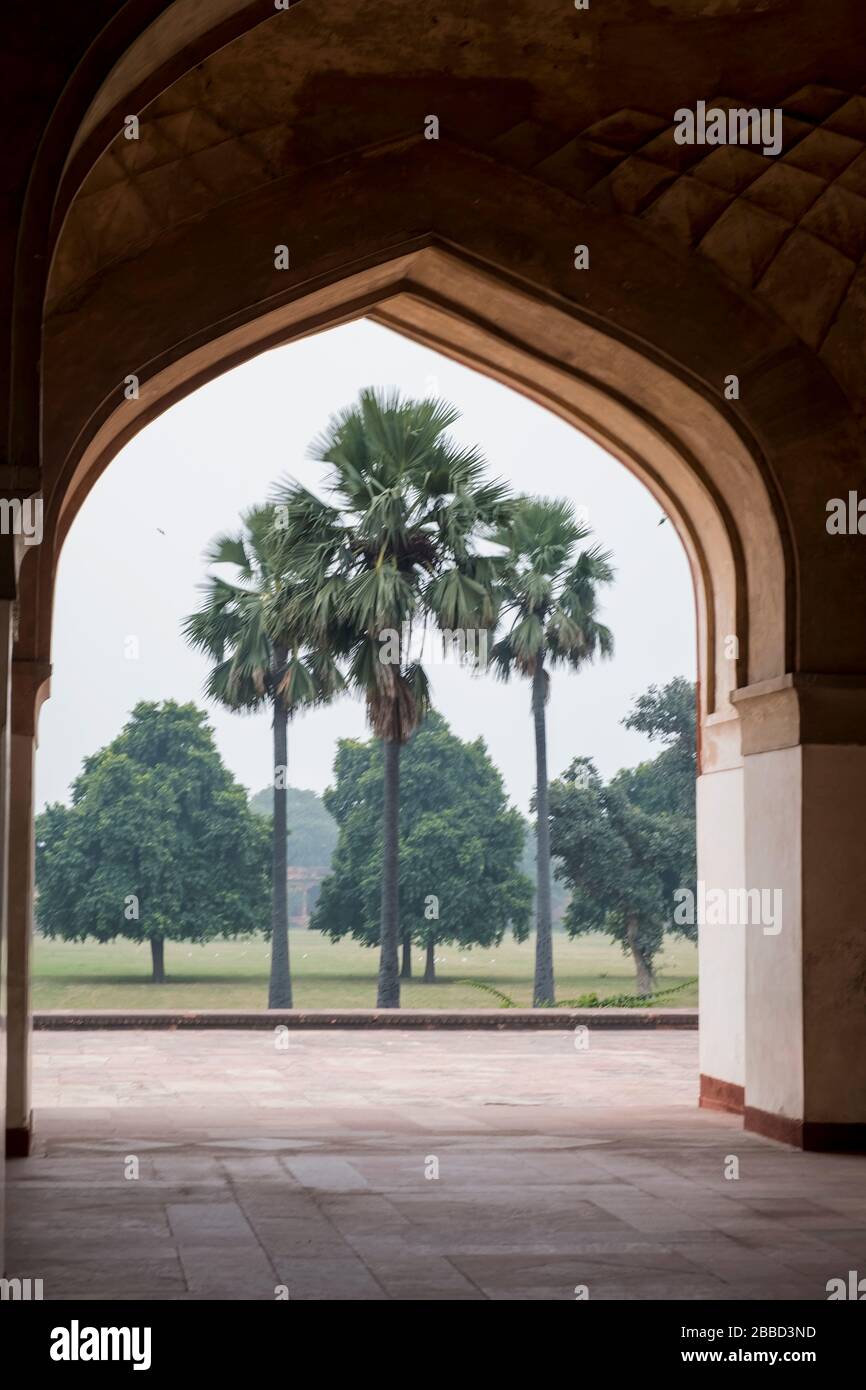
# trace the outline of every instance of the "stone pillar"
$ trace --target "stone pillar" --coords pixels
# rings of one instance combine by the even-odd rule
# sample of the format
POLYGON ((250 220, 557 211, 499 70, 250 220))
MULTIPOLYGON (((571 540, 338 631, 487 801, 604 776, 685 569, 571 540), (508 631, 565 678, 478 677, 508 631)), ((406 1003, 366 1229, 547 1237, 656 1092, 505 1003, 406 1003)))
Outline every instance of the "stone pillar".
POLYGON ((812 1150, 866 1150, 866 681, 862 677, 788 676, 738 691, 734 698, 741 717, 745 772, 745 868, 748 887, 781 890, 781 930, 769 932, 759 924, 746 926, 745 1128, 812 1150))
POLYGON ((34 774, 38 710, 47 688, 47 669, 42 663, 12 660, 12 703, 9 807, 9 863, 7 905, 8 947, 8 1007, 6 1156, 21 1157, 29 1155, 32 1131, 30 1066, 31 1040, 30 978, 33 925, 34 861, 34 774))
MULTIPOLYGON (((700 1008, 699 1013, 699 1103, 702 1107, 736 1113, 743 1112, 745 1091, 745 932, 741 926, 699 924, 698 935, 700 1008)), ((739 720, 733 711, 705 718, 701 731, 701 768, 697 783, 697 880, 712 888, 745 883, 744 776, 740 746, 739 720)))

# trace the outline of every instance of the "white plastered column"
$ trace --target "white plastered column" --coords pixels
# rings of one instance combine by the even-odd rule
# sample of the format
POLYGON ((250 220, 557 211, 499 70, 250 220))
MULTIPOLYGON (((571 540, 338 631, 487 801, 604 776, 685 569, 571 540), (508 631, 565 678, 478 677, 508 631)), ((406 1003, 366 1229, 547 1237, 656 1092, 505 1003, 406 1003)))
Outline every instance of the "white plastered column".
POLYGON ((743 729, 746 884, 751 887, 781 890, 782 930, 770 934, 759 925, 746 927, 745 1128, 811 1150, 866 1150, 866 691, 866 681, 858 677, 788 676, 735 693, 743 729))
MULTIPOLYGON (((700 990, 699 1048, 700 1106, 739 1114, 743 1111, 745 1088, 745 1021, 746 1003, 745 934, 743 926, 699 924, 698 943, 700 990)), ((745 883, 745 827, 744 772, 740 746, 740 725, 735 712, 729 709, 725 714, 705 718, 701 732, 701 772, 697 782, 697 878, 711 888, 745 883)))

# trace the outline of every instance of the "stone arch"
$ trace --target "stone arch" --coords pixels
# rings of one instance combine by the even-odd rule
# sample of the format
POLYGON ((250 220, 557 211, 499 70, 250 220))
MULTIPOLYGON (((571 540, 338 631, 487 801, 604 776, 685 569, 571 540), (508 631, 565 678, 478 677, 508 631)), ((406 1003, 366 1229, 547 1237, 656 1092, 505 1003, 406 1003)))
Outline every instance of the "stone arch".
POLYGON ((339 65, 323 62, 311 6, 208 4, 194 33, 170 23, 190 6, 130 3, 89 52, 52 121, 22 234, 43 264, 22 260, 12 459, 16 486, 43 489, 47 543, 22 568, 16 665, 36 690, 49 660, 53 579, 62 538, 94 479, 129 436, 183 393, 261 349, 366 313, 512 385, 584 429, 643 477, 675 520, 691 561, 700 618, 703 868, 729 882, 782 881, 794 906, 782 954, 743 936, 707 949, 726 986, 708 1012, 705 1100, 742 1109, 753 1126, 801 1142, 838 1143, 840 1128, 866 1134, 866 1108, 824 1060, 863 1051, 862 1001, 838 987, 847 962, 864 950, 852 927, 833 940, 826 922, 866 889, 859 858, 837 887, 804 836, 819 817, 824 850, 845 844, 845 818, 866 804, 866 577, 856 539, 827 536, 824 506, 866 477, 860 415, 862 262, 866 241, 866 132, 855 64, 824 29, 785 49, 785 73, 768 74, 762 55, 792 24, 784 4, 731 0, 709 30, 689 0, 676 3, 686 80, 639 62, 627 3, 588 13, 583 31, 558 0, 518 0, 504 36, 474 15, 444 13, 440 33, 422 33, 405 6, 383 4, 393 42, 385 59, 364 42, 364 16, 334 0, 323 0, 339 65), (769 170, 752 150, 679 162, 670 131, 673 108, 696 99, 780 105, 787 119, 783 159, 769 170), (558 57, 569 42, 614 65, 615 99, 604 82, 575 86, 558 57), (151 118, 147 145, 132 156, 118 144, 117 117, 133 95, 151 118), (448 115, 441 141, 424 141, 417 104, 448 115), (721 54, 747 98, 712 95, 721 54), (122 381, 133 372, 143 384, 138 402, 123 400, 122 381), (740 637, 739 661, 726 662, 720 637, 740 637), (575 244, 591 248, 591 274, 575 268, 575 244), (272 248, 290 243, 290 269, 277 270, 272 248), (796 279, 800 264, 811 266, 814 291, 796 279), (723 384, 736 375, 740 396, 728 400, 723 384), (261 97, 260 117, 237 111, 261 97), (466 52, 458 65, 443 61, 455 46, 466 52))
MULTIPOLYGON (((643 357, 636 348, 536 297, 455 251, 430 244, 339 280, 252 318, 178 356, 173 350, 142 373, 140 399, 118 401, 115 382, 78 434, 45 492, 49 544, 38 555, 41 612, 34 628, 39 634, 33 656, 48 661, 51 575, 68 528, 96 478, 126 441, 182 395, 262 350, 364 314, 502 381, 573 423, 638 474, 673 518, 689 556, 700 616, 702 681, 707 715, 730 708, 730 692, 739 685, 783 672, 789 643, 785 559, 791 543, 774 516, 773 499, 743 432, 690 383, 677 379, 666 366, 643 357), (718 638, 727 632, 739 637, 739 662, 728 661, 718 638), (692 420, 691 428, 671 427, 659 402, 669 403, 678 420, 692 420), (570 343, 570 365, 552 349, 556 340, 570 343), (774 616, 762 610, 761 596, 773 596, 774 616), (701 444, 701 428, 713 442, 711 451, 701 444), (537 319, 535 335, 525 332, 532 315, 537 319)), ((36 601, 28 564, 23 575, 22 604, 36 601)))

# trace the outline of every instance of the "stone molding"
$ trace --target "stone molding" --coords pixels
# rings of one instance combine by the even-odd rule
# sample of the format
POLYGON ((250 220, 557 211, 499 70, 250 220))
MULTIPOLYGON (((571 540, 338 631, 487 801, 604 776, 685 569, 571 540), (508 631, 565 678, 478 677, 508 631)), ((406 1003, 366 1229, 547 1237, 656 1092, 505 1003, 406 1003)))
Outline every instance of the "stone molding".
POLYGON ((40 660, 28 660, 13 658, 11 665, 11 726, 13 735, 21 735, 35 738, 38 725, 38 716, 42 705, 50 692, 51 664, 40 660))
POLYGON ((698 1027, 698 1010, 690 1008, 662 1009, 610 1008, 582 1009, 479 1009, 453 1011, 407 1009, 259 1010, 148 1011, 80 1010, 35 1012, 31 1018, 35 1031, 238 1029, 272 1031, 277 1025, 296 1030, 340 1029, 483 1030, 567 1030, 581 1024, 592 1028, 635 1029, 671 1028, 692 1030, 698 1027))
POLYGON ((859 676, 789 673, 734 691, 731 698, 741 720, 743 756, 807 744, 866 745, 866 678, 859 676))

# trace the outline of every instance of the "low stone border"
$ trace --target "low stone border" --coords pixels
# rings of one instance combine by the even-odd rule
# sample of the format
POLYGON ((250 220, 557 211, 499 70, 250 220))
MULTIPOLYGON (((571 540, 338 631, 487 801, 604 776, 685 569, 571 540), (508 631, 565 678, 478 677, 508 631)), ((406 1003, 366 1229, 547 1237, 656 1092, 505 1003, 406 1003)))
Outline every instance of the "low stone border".
POLYGON ((247 1029, 270 1030, 279 1025, 298 1030, 329 1029, 393 1029, 402 1030, 441 1029, 461 1030, 484 1029, 509 1030, 570 1029, 582 1024, 595 1029, 695 1029, 698 1025, 698 1010, 689 1008, 667 1009, 598 1008, 576 1009, 521 1009, 491 1008, 454 1011, 349 1009, 321 1010, 290 1010, 122 1011, 100 1010, 42 1011, 33 1013, 33 1028, 38 1031, 192 1029, 247 1029))

